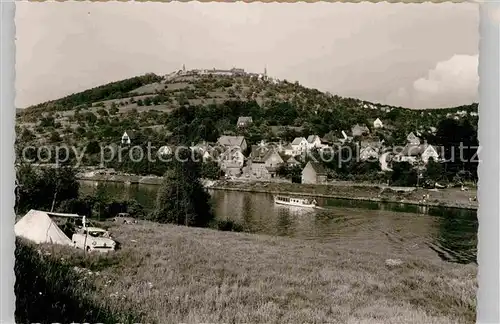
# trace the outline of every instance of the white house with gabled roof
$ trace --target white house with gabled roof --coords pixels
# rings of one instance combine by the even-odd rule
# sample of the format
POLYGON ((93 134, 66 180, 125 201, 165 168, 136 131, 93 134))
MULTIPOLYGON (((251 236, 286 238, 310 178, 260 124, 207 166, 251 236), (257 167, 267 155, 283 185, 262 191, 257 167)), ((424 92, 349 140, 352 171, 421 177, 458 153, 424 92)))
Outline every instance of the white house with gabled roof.
POLYGON ((125 131, 122 136, 121 139, 121 144, 125 144, 130 145, 134 136, 134 133, 131 131, 125 131))
POLYGON ((378 117, 373 123, 373 127, 376 128, 383 128, 384 126, 382 122, 378 117))
POLYGON ((306 138, 302 137, 298 137, 294 139, 291 144, 293 151, 293 155, 298 155, 304 153, 302 152, 306 152, 309 146, 309 144, 306 138))

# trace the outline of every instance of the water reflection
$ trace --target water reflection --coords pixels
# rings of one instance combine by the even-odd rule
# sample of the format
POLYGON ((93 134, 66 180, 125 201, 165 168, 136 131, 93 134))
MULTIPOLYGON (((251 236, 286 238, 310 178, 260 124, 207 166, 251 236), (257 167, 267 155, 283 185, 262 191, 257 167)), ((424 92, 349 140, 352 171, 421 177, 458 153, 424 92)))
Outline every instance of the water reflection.
MULTIPOLYGON (((310 209, 275 204, 272 195, 248 193, 232 191, 210 191, 214 205, 214 211, 218 219, 228 219, 238 222, 250 232, 312 240, 374 251, 416 254, 431 258, 439 257, 447 261, 463 263, 475 262, 477 253, 477 233, 478 223, 475 211, 411 205, 332 199, 317 199, 321 209, 310 209)), ((114 183, 105 185, 109 195, 118 199, 135 199, 148 210, 154 208, 158 187, 149 185, 136 185, 126 186, 114 183)), ((82 192, 92 193, 95 187, 82 184, 82 192)))

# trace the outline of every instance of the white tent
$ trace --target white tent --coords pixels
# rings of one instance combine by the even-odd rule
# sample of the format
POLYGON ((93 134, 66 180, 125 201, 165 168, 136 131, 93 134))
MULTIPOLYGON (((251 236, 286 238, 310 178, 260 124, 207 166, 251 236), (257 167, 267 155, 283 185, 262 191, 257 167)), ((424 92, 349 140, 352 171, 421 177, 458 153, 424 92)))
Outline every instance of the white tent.
POLYGON ((36 210, 31 210, 16 223, 14 229, 16 236, 22 237, 39 244, 42 243, 49 243, 65 245, 73 245, 72 241, 66 235, 48 215, 53 215, 59 217, 80 217, 79 215, 73 214, 59 214, 36 210))

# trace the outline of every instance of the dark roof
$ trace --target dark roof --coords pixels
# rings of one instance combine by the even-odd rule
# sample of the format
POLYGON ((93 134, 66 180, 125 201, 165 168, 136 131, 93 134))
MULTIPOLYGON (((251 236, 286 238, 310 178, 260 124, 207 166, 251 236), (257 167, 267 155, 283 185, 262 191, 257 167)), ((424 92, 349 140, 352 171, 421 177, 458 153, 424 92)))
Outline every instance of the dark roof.
POLYGON ((307 137, 307 141, 310 143, 313 143, 318 136, 316 135, 310 135, 307 137))
POLYGON ((401 153, 402 155, 407 156, 417 156, 421 154, 425 151, 426 147, 425 145, 419 145, 411 144, 407 144, 403 149, 401 153))
POLYGON ((303 140, 307 140, 306 141, 308 140, 303 137, 296 137, 292 142, 291 144, 294 145, 299 145, 303 140))
POLYGON ((407 140, 409 141, 413 140, 417 140, 420 141, 420 138, 417 136, 412 132, 410 132, 407 136, 407 140))
POLYGON ((250 156, 252 162, 258 163, 262 163, 265 161, 264 158, 266 154, 267 154, 269 150, 268 148, 264 146, 252 145, 250 156))
POLYGON ((290 157, 290 155, 285 154, 284 151, 280 151, 282 152, 278 152, 278 153, 283 160, 284 161, 286 162, 290 157))
POLYGON ((283 155, 282 158, 287 164, 293 163, 300 164, 300 163, 297 159, 296 160, 294 156, 283 155))
POLYGON ((273 148, 269 149, 265 155, 264 154, 263 161, 267 161, 267 159, 268 159, 274 154, 278 154, 279 157, 283 160, 280 154, 273 148))
POLYGON ((253 163, 264 163, 272 154, 277 153, 283 159, 281 156, 274 147, 257 146, 255 145, 253 146, 252 147, 252 151, 250 156, 253 163))
POLYGON ((367 126, 365 125, 361 125, 357 124, 355 125, 350 129, 353 130, 358 130, 367 131, 369 130, 367 126))
POLYGON ((366 125, 362 125, 356 124, 351 128, 351 132, 353 136, 357 136, 355 135, 360 134, 369 133, 369 129, 366 125))
POLYGON ((240 146, 244 143, 242 142, 246 139, 242 136, 235 136, 223 135, 218 139, 217 143, 224 146, 240 146))

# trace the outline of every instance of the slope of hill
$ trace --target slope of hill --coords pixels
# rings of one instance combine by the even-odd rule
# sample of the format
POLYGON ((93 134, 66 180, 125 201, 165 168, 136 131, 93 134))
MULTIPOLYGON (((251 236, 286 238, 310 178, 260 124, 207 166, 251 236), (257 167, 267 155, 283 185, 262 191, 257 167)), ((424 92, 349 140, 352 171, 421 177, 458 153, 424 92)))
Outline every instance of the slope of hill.
POLYGON ((340 137, 342 130, 349 131, 353 125, 363 124, 372 129, 374 119, 380 118, 385 126, 383 130, 373 130, 380 139, 396 142, 401 140, 411 131, 431 134, 441 120, 448 118, 467 121, 473 125, 477 125, 477 104, 445 109, 414 110, 384 105, 351 98, 345 98, 302 86, 298 82, 292 83, 250 74, 218 75, 204 75, 178 72, 167 76, 149 74, 115 82, 27 108, 18 117, 18 140, 22 142, 51 143, 83 143, 95 140, 116 142, 125 130, 137 130, 146 139, 161 142, 182 143, 203 140, 212 141, 224 133, 237 133, 236 122, 239 116, 251 116, 255 122, 245 133, 251 142, 278 136, 287 139, 300 135, 317 134, 321 136, 340 137))

